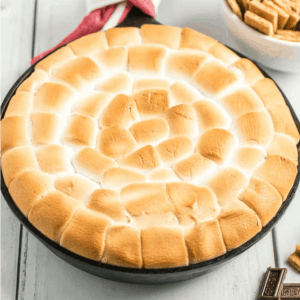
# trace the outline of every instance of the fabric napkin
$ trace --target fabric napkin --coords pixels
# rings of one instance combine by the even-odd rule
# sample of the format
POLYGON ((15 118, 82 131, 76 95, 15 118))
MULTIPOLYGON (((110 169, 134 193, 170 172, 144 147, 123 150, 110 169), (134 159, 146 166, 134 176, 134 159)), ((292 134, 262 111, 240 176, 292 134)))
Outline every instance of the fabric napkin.
POLYGON ((88 0, 88 4, 89 14, 85 17, 83 19, 76 29, 72 32, 66 37, 57 45, 49 50, 42 53, 38 55, 31 60, 31 65, 32 65, 52 51, 59 47, 79 38, 89 34, 94 33, 101 30, 107 30, 107 29, 115 26, 124 20, 129 12, 133 6, 135 6, 150 16, 155 17, 156 13, 155 9, 159 4, 161 0, 130 0, 126 1, 122 0, 88 0))

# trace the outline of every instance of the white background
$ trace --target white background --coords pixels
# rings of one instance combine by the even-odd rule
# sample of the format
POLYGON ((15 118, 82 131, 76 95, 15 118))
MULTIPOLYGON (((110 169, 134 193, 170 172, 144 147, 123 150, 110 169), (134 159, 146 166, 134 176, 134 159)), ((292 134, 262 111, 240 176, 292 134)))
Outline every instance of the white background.
MULTIPOLYGON (((300 275, 291 269, 286 263, 287 258, 294 250, 295 245, 300 243, 300 196, 299 192, 273 233, 274 241, 271 233, 249 250, 216 272, 185 282, 156 286, 133 285, 114 282, 96 277, 74 268, 55 256, 22 227, 10 211, 5 202, 1 200, 1 224, 2 246, 1 258, 2 268, 2 300, 14 299, 39 300, 53 299, 58 300, 105 299, 162 299, 166 300, 193 299, 256 300, 259 286, 267 267, 275 265, 274 252, 278 260, 278 266, 288 268, 288 274, 285 282, 300 282, 300 275)), ((31 57, 52 47, 73 30, 86 14, 87 10, 85 0, 37 0, 36 13, 36 23, 34 27, 35 0, 2 0, 1 31, 2 36, 1 49, 1 84, 2 100, 15 81, 29 66, 31 57)), ((187 26, 212 36, 234 48, 234 41, 227 32, 220 13, 220 0, 162 0, 157 19, 163 24, 183 27, 187 26)), ((265 69, 278 84, 290 101, 298 115, 300 115, 300 75, 277 72, 265 69)))

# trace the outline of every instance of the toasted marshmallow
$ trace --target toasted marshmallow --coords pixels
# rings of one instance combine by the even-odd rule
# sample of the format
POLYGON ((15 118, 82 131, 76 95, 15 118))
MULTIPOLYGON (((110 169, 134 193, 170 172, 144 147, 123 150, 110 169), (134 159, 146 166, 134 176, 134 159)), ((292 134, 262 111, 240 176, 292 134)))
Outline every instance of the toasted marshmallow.
POLYGON ((33 112, 30 117, 32 124, 32 142, 34 146, 39 146, 58 143, 59 141, 59 135, 61 122, 61 118, 56 115, 51 113, 47 113, 33 112))
POLYGON ((220 225, 224 242, 228 251, 236 248, 250 239, 254 236, 260 231, 262 227, 261 222, 259 218, 256 213, 245 204, 238 200, 234 200, 223 208, 218 218, 220 225))
POLYGON ((144 90, 151 90, 155 89, 160 90, 168 90, 171 85, 173 82, 173 80, 168 78, 167 78, 147 77, 145 78, 136 78, 133 85, 133 92, 134 94, 144 90))
POLYGON ((151 170, 156 168, 160 166, 160 160, 156 150, 153 146, 149 145, 147 145, 128 155, 123 158, 118 163, 122 166, 129 167, 140 170, 151 170))
POLYGON ((170 106, 170 101, 169 96, 167 91, 163 90, 157 90, 153 89, 155 90, 145 90, 133 95, 133 98, 136 102, 138 110, 142 118, 143 117, 150 117, 162 115, 170 106))
POLYGON ((106 34, 103 32, 97 32, 95 33, 89 34, 68 44, 68 45, 76 55, 90 55, 95 53, 99 51, 99 49, 107 49, 108 47, 107 39, 106 38, 106 34))
POLYGON ((52 174, 56 173, 67 172, 73 171, 69 160, 68 153, 67 149, 63 146, 59 145, 46 145, 41 147, 36 150, 36 155, 40 168, 43 172, 52 174))
POLYGON ((141 32, 143 43, 147 44, 148 43, 154 43, 166 45, 168 47, 172 49, 176 49, 179 47, 181 38, 181 28, 172 26, 155 25, 151 24, 145 24, 141 26, 141 32))
POLYGON ((74 174, 70 175, 65 175, 58 177, 55 181, 55 188, 71 197, 72 197, 84 202, 87 202, 90 196, 95 189, 99 188, 99 185, 98 185, 94 182, 78 174, 74 174))
POLYGON ((30 93, 26 92, 18 92, 11 98, 10 103, 5 113, 5 117, 12 116, 25 116, 29 115, 31 109, 32 101, 32 96, 30 93))
POLYGON ((236 143, 236 140, 233 134, 229 131, 222 129, 214 128, 216 129, 211 129, 203 133, 200 137, 197 143, 196 147, 196 151, 208 159, 213 161, 218 164, 222 164, 227 161, 236 143))
POLYGON ((137 144, 134 138, 130 132, 124 129, 119 126, 115 125, 104 129, 100 133, 98 139, 98 143, 97 147, 99 151, 105 155, 115 159, 122 157, 127 154, 133 152, 137 148, 137 144))
POLYGON ((112 100, 106 108, 99 123, 100 127, 107 127, 115 125, 119 125, 121 127, 127 127, 139 118, 137 107, 135 101, 130 97, 123 94, 119 94, 112 100))
POLYGON ((243 88, 238 89, 222 98, 221 100, 227 110, 232 116, 237 118, 244 114, 251 112, 260 111, 264 109, 264 107, 263 103, 256 93, 251 89, 243 87, 243 88))
POLYGON ((60 245, 69 250, 84 257, 98 261, 100 261, 104 250, 105 244, 105 234, 106 230, 111 223, 109 219, 91 210, 84 208, 79 208, 65 229, 61 237, 60 245))
POLYGON ((168 138, 170 133, 169 134, 170 131, 169 126, 166 120, 162 118, 153 118, 155 119, 151 119, 138 122, 134 124, 130 127, 130 130, 138 144, 140 145, 151 144, 156 143, 168 138))
POLYGON ((262 162, 266 155, 265 154, 261 149, 250 147, 238 147, 232 157, 232 159, 233 163, 237 165, 238 167, 242 168, 247 171, 252 171, 256 169, 261 162, 262 162))
POLYGON ((199 130, 202 131, 213 128, 223 128, 225 129, 230 128, 229 127, 231 120, 230 118, 223 109, 221 109, 218 105, 211 101, 205 100, 201 100, 193 103, 193 107, 196 113, 198 122, 199 130))
POLYGON ((139 44, 141 44, 141 38, 139 29, 135 27, 124 27, 122 28, 113 28, 106 30, 106 34, 108 41, 110 47, 119 46, 129 46, 139 44))
POLYGON ((103 189, 98 189, 94 191, 86 205, 86 207, 97 212, 99 212, 106 215, 117 222, 126 222, 127 220, 124 209, 121 202, 120 194, 116 191, 108 189, 105 189, 101 188, 103 189))
POLYGON ((191 138, 195 138, 198 134, 197 127, 197 120, 195 112, 192 106, 191 106, 187 104, 179 104, 181 105, 174 106, 169 109, 165 112, 165 118, 169 125, 170 129, 170 135, 173 136, 178 136, 183 135, 187 136, 191 138))
POLYGON ((215 57, 221 60, 226 63, 231 64, 232 64, 241 58, 234 52, 221 43, 216 43, 207 51, 215 57))
POLYGON ((236 169, 227 167, 223 169, 215 175, 208 181, 208 185, 216 195, 218 200, 219 205, 224 206, 233 201, 237 197, 238 193, 242 191, 248 184, 249 180, 243 173, 236 169))
POLYGON ((117 163, 111 158, 97 151, 92 148, 84 148, 78 152, 73 160, 73 164, 77 172, 80 173, 96 182, 100 182, 105 172, 109 169, 117 166, 117 163))
POLYGON ((127 67, 128 52, 126 47, 115 47, 115 48, 111 48, 106 50, 103 50, 94 55, 95 58, 105 70, 109 72, 118 71, 125 71, 127 67))
POLYGON ((194 151, 192 150, 194 150, 192 141, 187 137, 185 136, 176 136, 178 137, 171 138, 160 143, 156 148, 159 155, 162 160, 166 163, 172 163, 186 157, 194 151))
POLYGON ((194 102, 195 101, 200 100, 203 96, 195 89, 185 82, 183 81, 177 81, 170 87, 169 91, 172 102, 176 105, 183 104, 190 104, 194 102))

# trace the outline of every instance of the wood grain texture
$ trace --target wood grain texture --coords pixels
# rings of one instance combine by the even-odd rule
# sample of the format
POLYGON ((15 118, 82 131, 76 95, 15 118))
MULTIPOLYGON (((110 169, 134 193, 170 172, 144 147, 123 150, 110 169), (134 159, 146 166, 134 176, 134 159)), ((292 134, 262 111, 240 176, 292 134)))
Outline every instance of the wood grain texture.
MULTIPOLYGON (((27 68, 31 57, 32 33, 33 26, 34 0, 19 0, 9 1, 2 1, 1 22, 1 79, 1 101, 3 99, 10 88, 16 80, 27 68)), ((11 212, 1 194, 1 274, 1 293, 2 299, 14 299, 15 297, 17 280, 19 248, 20 223, 11 212)))

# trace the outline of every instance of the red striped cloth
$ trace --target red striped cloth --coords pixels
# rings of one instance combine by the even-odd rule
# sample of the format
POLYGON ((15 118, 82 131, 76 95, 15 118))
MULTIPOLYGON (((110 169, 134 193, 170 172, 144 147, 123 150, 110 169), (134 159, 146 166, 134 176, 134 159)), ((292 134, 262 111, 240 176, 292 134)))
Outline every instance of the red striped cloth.
MULTIPOLYGON (((109 19, 113 13, 117 6, 117 4, 114 4, 94 10, 85 17, 83 19, 76 29, 72 32, 66 37, 57 45, 49 50, 42 53, 38 55, 31 60, 31 65, 32 65, 45 56, 57 48, 70 42, 86 35, 100 31, 109 19)), ((155 10, 152 1, 148 0, 128 0, 125 9, 122 14, 121 18, 119 20, 118 24, 124 20, 132 7, 135 6, 137 7, 145 13, 155 18, 155 10)))

